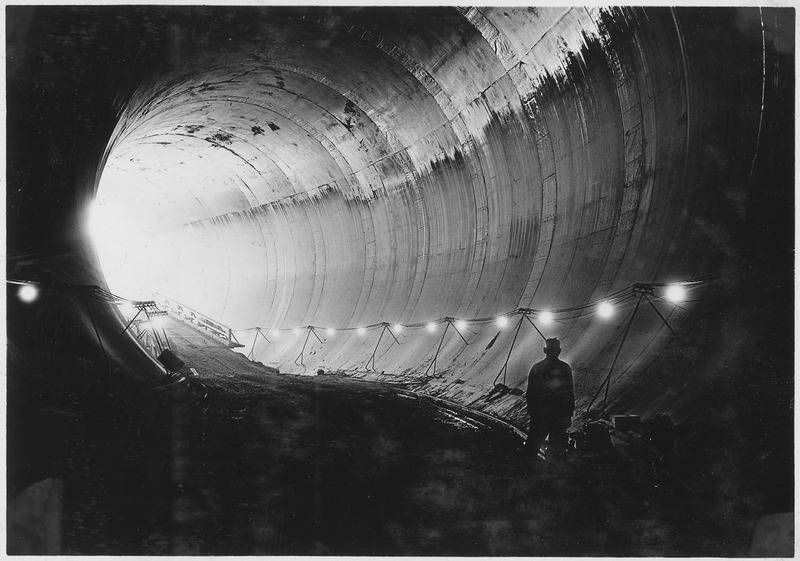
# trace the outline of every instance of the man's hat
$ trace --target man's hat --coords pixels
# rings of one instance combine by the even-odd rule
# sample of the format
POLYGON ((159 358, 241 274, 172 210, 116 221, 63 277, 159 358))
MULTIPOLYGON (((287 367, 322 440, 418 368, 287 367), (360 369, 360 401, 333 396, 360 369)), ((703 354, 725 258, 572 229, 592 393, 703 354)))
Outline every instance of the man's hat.
POLYGON ((560 343, 559 339, 555 338, 548 338, 550 339, 546 339, 545 349, 550 350, 560 350, 560 343))

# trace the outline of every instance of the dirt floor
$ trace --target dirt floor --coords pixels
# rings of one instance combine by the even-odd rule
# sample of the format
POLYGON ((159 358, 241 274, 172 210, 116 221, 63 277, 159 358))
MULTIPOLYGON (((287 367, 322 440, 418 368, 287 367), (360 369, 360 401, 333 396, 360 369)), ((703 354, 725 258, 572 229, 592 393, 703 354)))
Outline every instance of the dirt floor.
POLYGON ((744 516, 716 500, 720 485, 713 474, 688 476, 691 466, 655 473, 649 466, 612 455, 577 455, 541 464, 520 455, 521 438, 501 423, 493 423, 407 392, 402 387, 331 376, 305 377, 275 374, 190 327, 171 319, 167 330, 174 352, 198 375, 150 390, 157 404, 147 424, 123 422, 112 413, 49 412, 39 432, 48 435, 49 464, 63 481, 62 548, 66 554, 215 555, 279 554, 505 556, 733 556, 745 555, 752 534, 744 516))

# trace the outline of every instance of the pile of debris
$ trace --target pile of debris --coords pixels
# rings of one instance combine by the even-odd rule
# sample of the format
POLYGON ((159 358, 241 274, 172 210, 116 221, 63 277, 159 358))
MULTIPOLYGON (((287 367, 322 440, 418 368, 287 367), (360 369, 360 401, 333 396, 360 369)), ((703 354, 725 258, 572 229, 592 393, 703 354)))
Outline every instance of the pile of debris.
POLYGON ((655 485, 675 471, 680 450, 679 428, 667 414, 659 414, 643 422, 639 415, 612 415, 610 421, 602 418, 589 421, 570 434, 570 446, 574 449, 574 453, 584 458, 613 459, 627 462, 640 467, 638 471, 652 480, 655 485))

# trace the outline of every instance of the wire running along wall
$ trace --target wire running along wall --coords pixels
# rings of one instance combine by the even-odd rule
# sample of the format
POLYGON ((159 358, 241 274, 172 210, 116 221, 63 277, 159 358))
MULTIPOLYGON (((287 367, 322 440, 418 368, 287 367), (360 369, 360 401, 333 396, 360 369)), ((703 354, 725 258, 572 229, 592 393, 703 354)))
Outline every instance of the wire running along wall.
MULTIPOLYGON (((123 316, 127 323, 120 336, 135 324, 134 338, 156 358, 163 351, 171 348, 165 329, 158 318, 170 312, 226 341, 228 348, 239 349, 251 360, 257 360, 256 347, 260 346, 259 355, 268 354, 270 345, 287 334, 293 334, 300 351, 293 363, 305 369, 306 348, 312 337, 323 346, 338 334, 362 337, 378 332, 377 341, 370 355, 366 357, 361 370, 377 372, 377 354, 384 337, 391 345, 401 345, 400 335, 431 338, 431 348, 416 368, 421 378, 442 378, 441 368, 437 373, 437 361, 448 334, 459 337, 465 347, 471 344, 470 334, 475 335, 477 329, 493 326, 500 329, 488 346, 487 351, 504 332, 511 340, 503 363, 489 389, 509 389, 506 385, 509 363, 522 328, 529 325, 544 340, 548 337, 543 331, 553 331, 550 326, 593 315, 597 315, 617 326, 624 324, 625 328, 607 372, 586 407, 587 412, 603 393, 600 410, 604 412, 618 359, 641 304, 645 301, 673 336, 680 341, 678 333, 655 303, 667 303, 672 307, 668 315, 679 309, 688 312, 680 303, 687 300, 686 289, 692 290, 711 281, 712 276, 683 281, 667 283, 635 283, 604 298, 579 305, 557 309, 534 309, 521 307, 511 311, 478 318, 457 318, 448 316, 425 322, 402 324, 385 321, 365 326, 316 326, 231 328, 166 296, 155 294, 153 301, 136 301, 116 295, 98 286, 74 285, 57 282, 50 283, 46 288, 75 295, 73 303, 79 299, 88 307, 87 297, 127 311, 123 316), (235 333, 244 334, 252 333, 252 341, 241 344, 235 333), (517 321, 511 330, 506 329, 515 317, 517 321), (635 299, 633 310, 628 314, 627 309, 635 299), (143 321, 137 323, 138 317, 144 317, 143 321), (611 321, 618 316, 619 322, 611 321)), ((7 280, 9 284, 38 288, 44 285, 35 281, 7 280)), ((103 348, 102 338, 95 328, 99 344, 103 348)))

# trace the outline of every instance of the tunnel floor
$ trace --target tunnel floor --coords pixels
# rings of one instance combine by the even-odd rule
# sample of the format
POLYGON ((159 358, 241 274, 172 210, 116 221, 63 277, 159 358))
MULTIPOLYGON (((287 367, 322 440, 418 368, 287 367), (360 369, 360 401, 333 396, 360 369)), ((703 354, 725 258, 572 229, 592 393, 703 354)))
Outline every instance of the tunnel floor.
POLYGON ((338 376, 303 377, 277 374, 227 349, 221 342, 170 317, 167 330, 173 349, 196 373, 189 385, 174 383, 150 390, 159 399, 147 425, 125 423, 110 415, 64 414, 43 429, 57 445, 49 448, 57 475, 65 481, 62 517, 64 554, 169 554, 176 555, 327 554, 344 555, 725 556, 745 553, 750 538, 732 514, 727 520, 705 507, 704 482, 659 478, 611 458, 573 456, 567 460, 536 464, 520 455, 520 437, 505 426, 406 392, 402 386, 358 381, 338 376))

